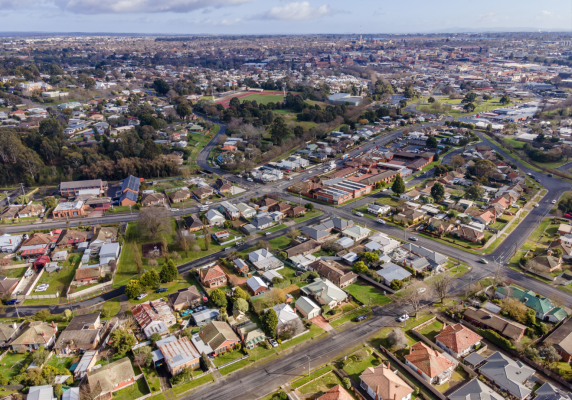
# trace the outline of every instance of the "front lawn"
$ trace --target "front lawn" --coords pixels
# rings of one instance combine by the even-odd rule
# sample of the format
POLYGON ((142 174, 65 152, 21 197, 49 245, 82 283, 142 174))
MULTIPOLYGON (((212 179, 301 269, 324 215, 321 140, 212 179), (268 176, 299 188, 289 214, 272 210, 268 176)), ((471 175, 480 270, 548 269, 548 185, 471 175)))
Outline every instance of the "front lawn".
POLYGON ((418 332, 422 334, 427 337, 430 341, 435 342, 435 336, 439 334, 439 333, 443 327, 443 323, 437 320, 433 321, 433 322, 418 330, 418 332))
POLYGON ((144 379, 138 379, 134 384, 130 386, 113 393, 113 400, 134 400, 138 398, 146 395, 150 393, 150 392, 144 379))
POLYGON ((380 360, 375 357, 372 352, 372 349, 368 347, 364 347, 356 352, 347 358, 346 364, 343 368, 344 372, 345 370, 355 382, 360 382, 360 376, 366 368, 371 367, 375 367, 380 365, 380 360))
POLYGON ((274 232, 278 230, 283 229, 287 227, 285 224, 281 224, 276 226, 275 226, 264 231, 265 232, 274 232))
POLYGON ((303 217, 296 218, 293 220, 297 223, 303 222, 305 221, 321 215, 323 214, 323 212, 319 210, 314 210, 306 213, 303 217))
POLYGON ((269 244, 272 246, 273 250, 277 250, 275 251, 281 250, 287 248, 290 244, 291 240, 289 237, 285 236, 280 236, 269 241, 269 244))
POLYGON ((105 302, 102 311, 106 316, 105 318, 110 318, 116 315, 117 315, 120 310, 121 306, 119 299, 119 297, 116 297, 105 302))
POLYGON ((214 365, 218 367, 222 365, 226 364, 232 361, 239 359, 245 355, 242 351, 231 351, 233 352, 228 352, 224 354, 216 356, 214 359, 214 365))
POLYGON ((359 281, 348 286, 344 289, 348 292, 356 299, 363 304, 367 305, 376 306, 382 306, 391 302, 391 299, 373 287, 359 281))
POLYGON ((317 379, 299 388, 300 393, 307 395, 308 394, 319 393, 321 394, 326 392, 334 387, 338 385, 343 385, 341 380, 336 373, 330 372, 317 379))

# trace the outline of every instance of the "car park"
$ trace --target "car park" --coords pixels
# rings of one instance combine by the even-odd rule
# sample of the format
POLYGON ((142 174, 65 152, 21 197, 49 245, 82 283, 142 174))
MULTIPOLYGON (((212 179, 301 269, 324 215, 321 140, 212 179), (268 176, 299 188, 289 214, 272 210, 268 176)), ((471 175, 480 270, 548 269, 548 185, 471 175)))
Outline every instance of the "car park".
POLYGON ((144 298, 149 294, 147 293, 143 293, 139 295, 135 298, 138 300, 140 300, 144 298))

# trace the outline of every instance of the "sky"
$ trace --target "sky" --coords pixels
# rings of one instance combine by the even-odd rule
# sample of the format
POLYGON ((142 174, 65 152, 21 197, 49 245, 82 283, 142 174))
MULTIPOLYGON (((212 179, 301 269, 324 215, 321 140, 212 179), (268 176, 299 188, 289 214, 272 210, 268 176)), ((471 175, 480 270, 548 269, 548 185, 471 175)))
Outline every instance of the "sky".
POLYGON ((482 0, 473 2, 454 0, 402 0, 398 1, 376 0, 301 0, 297 1, 285 0, 0 0, 0 32, 90 32, 168 34, 341 34, 362 33, 420 33, 439 32, 547 30, 572 32, 572 0, 482 0))

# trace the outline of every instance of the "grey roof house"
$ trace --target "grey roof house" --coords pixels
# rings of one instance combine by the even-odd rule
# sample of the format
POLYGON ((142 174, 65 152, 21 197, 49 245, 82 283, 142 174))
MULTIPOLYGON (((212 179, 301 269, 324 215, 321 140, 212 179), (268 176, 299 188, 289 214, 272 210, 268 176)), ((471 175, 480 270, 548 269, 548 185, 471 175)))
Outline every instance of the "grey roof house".
POLYGON ((480 368, 480 372, 484 377, 495 385, 507 391, 512 395, 519 399, 526 399, 533 391, 525 386, 526 381, 535 373, 535 370, 525 365, 519 361, 514 361, 499 352, 496 352, 487 358, 487 362, 480 368))
POLYGON ((383 278, 386 285, 390 285, 393 280, 396 279, 400 281, 410 277, 411 273, 405 269, 395 264, 390 262, 382 265, 383 268, 375 272, 383 278))

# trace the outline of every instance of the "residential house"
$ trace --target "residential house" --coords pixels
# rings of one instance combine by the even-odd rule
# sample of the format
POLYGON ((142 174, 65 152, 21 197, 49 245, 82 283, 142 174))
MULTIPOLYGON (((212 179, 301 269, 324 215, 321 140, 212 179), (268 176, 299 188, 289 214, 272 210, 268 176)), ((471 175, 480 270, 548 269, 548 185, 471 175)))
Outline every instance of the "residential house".
POLYGON ((100 393, 94 400, 111 400, 114 392, 129 386, 135 382, 135 374, 130 360, 127 356, 114 362, 108 364, 98 369, 94 369, 86 374, 86 381, 89 387, 91 393, 100 393))
POLYGON ((186 369, 197 369, 200 364, 200 355, 198 351, 191 342, 188 337, 183 336, 179 339, 175 340, 159 345, 158 347, 163 356, 169 372, 174 376, 186 369))
POLYGON ((411 396, 414 391, 403 379, 398 376, 397 371, 392 371, 389 361, 374 367, 369 367, 364 370, 360 376, 360 387, 365 390, 372 399, 377 400, 410 400, 411 396))
POLYGON ((183 309, 190 308, 195 308, 203 304, 203 295, 199 291, 196 286, 191 286, 184 289, 180 289, 178 292, 169 294, 168 299, 168 305, 175 311, 179 311, 183 309))
POLYGON ((264 281, 259 277, 255 276, 251 277, 246 280, 246 284, 250 290, 255 296, 263 293, 267 291, 268 287, 264 281))
POLYGON ((120 190, 111 196, 118 199, 120 206, 134 206, 137 202, 140 186, 141 179, 131 175, 122 181, 120 190))
POLYGON ((282 303, 272 307, 276 313, 278 318, 277 335, 280 336, 286 332, 290 332, 294 323, 301 322, 299 317, 289 304, 282 303))
POLYGON ((367 210, 369 214, 370 213, 378 216, 387 214, 390 210, 391 208, 390 206, 383 204, 385 205, 368 204, 367 210))
POLYGON ((357 243, 363 240, 369 236, 371 232, 371 230, 364 227, 362 227, 358 225, 355 225, 351 227, 342 231, 342 235, 346 237, 348 237, 352 239, 357 243))
POLYGON ((509 297, 517 299, 529 308, 533 309, 537 318, 543 321, 548 321, 556 323, 568 317, 567 312, 562 308, 555 306, 550 299, 537 296, 536 293, 530 290, 524 290, 518 287, 512 285, 507 287, 497 287, 495 294, 496 298, 501 298, 509 297))
POLYGON ((16 278, 12 278, 0 277, 0 297, 2 297, 13 293, 14 290, 17 286, 20 281, 20 279, 16 278))
POLYGON ((21 324, 19 325, 15 322, 10 324, 6 324, 0 323, 0 347, 4 348, 10 345, 11 341, 17 337, 20 333, 21 329, 23 325, 21 324))
POLYGON ((58 338, 54 347, 55 351, 59 354, 69 354, 78 351, 82 352, 88 350, 96 350, 100 343, 102 330, 102 326, 100 318, 100 313, 92 313, 73 317, 66 329, 62 332, 58 338))
POLYGON ((239 211, 241 216, 248 219, 253 218, 256 214, 256 210, 246 204, 241 202, 241 203, 236 204, 236 209, 237 207, 239 211))
POLYGON ((460 323, 455 325, 445 325, 439 333, 439 334, 435 336, 435 341, 437 345, 451 355, 456 358, 464 357, 481 345, 482 337, 460 323))
POLYGON ((60 203, 56 206, 52 212, 52 216, 54 219, 63 218, 70 218, 84 216, 86 215, 86 210, 88 207, 82 199, 77 201, 69 202, 64 202, 60 203))
POLYGON ((296 310, 305 318, 310 319, 320 315, 322 310, 318 305, 313 302, 310 298, 305 296, 302 296, 296 301, 295 306, 296 310))
POLYGON ((475 216, 474 219, 481 223, 485 225, 489 225, 495 223, 496 221, 496 214, 490 210, 486 210, 481 213, 475 216))
POLYGON ((284 266, 284 263, 275 257, 272 253, 265 249, 260 249, 253 252, 249 253, 249 260, 258 270, 265 271, 272 269, 276 269, 284 266))
POLYGON ((383 233, 379 232, 369 238, 369 242, 364 245, 365 251, 371 252, 375 251, 379 251, 383 254, 388 254, 396 248, 400 246, 400 242, 393 239, 383 233))
POLYGON ((141 201, 141 205, 145 207, 154 206, 163 206, 165 205, 167 201, 166 196, 162 193, 152 193, 143 197, 141 201))
POLYGON ((268 209, 274 205, 278 203, 278 201, 269 197, 266 197, 257 202, 260 208, 267 207, 268 209))
POLYGON ((41 215, 45 212, 45 207, 41 204, 35 204, 31 203, 21 208, 18 214, 19 219, 20 218, 24 218, 37 217, 41 215))
POLYGON ((14 253, 21 244, 23 239, 23 235, 13 235, 5 233, 0 236, 0 251, 4 253, 14 253))
POLYGON ((552 254, 552 250, 548 250, 548 255, 539 255, 534 257, 527 262, 526 266, 531 269, 535 270, 536 269, 548 273, 563 269, 562 268, 563 258, 561 257, 554 257, 552 254))
POLYGON ((206 214, 207 222, 208 220, 209 225, 213 226, 222 226, 223 224, 226 220, 222 214, 219 211, 210 209, 206 214))
POLYGON ((234 220, 240 218, 240 211, 238 208, 227 201, 224 201, 219 204, 219 209, 229 218, 227 219, 234 220))
POLYGON ((415 371, 426 381, 434 385, 441 385, 450 379, 457 364, 441 353, 431 348, 422 342, 418 342, 410 347, 409 354, 405 355, 406 365, 410 367, 415 371))
POLYGON ((59 192, 61 196, 68 197, 73 197, 87 192, 94 193, 98 196, 103 194, 108 187, 107 182, 103 181, 100 179, 95 179, 93 180, 76 181, 68 182, 61 182, 59 186, 59 192))
POLYGON ((439 253, 421 246, 410 243, 406 243, 400 247, 411 253, 424 258, 428 260, 432 267, 432 268, 445 266, 448 261, 447 257, 439 253))
POLYGON ((185 189, 173 191, 169 192, 168 196, 171 203, 177 204, 178 203, 183 202, 190 198, 191 196, 191 192, 187 189, 185 187, 185 189))
POLYGON ((80 243, 89 242, 93 234, 89 231, 78 230, 66 229, 60 235, 57 241, 57 247, 59 250, 76 247, 80 243))
POLYGON ((92 237, 89 245, 89 249, 93 250, 97 250, 101 248, 105 244, 113 243, 117 241, 118 228, 110 227, 105 227, 95 228, 94 226, 94 233, 92 237))
POLYGON ((112 260, 118 260, 120 252, 120 245, 116 241, 112 243, 107 243, 102 245, 100 249, 98 254, 100 259, 100 264, 103 265, 108 263, 112 260))
POLYGON ((336 307, 347 300, 348 295, 341 289, 333 283, 326 279, 316 279, 310 284, 301 288, 302 293, 316 301, 318 305, 322 306, 325 305, 329 305, 331 309, 336 307))
POLYGON ((476 229, 466 226, 461 225, 451 231, 451 233, 462 239, 470 241, 474 243, 480 242, 485 237, 484 233, 476 229))
POLYGON ((192 192, 194 196, 195 196, 200 200, 207 198, 213 195, 214 194, 214 190, 212 187, 208 186, 204 186, 193 190, 192 192))
POLYGON ((20 205, 9 205, 3 209, 1 214, 0 215, 0 220, 5 221, 11 221, 18 217, 17 216, 20 210, 24 206, 20 205))
POLYGON ((357 281, 357 274, 351 271, 347 272, 341 270, 343 267, 336 262, 332 260, 317 260, 308 266, 308 270, 313 270, 317 272, 323 277, 337 285, 338 287, 343 288, 357 281))
POLYGON ((504 400, 505 398, 500 394, 493 389, 482 382, 477 378, 475 378, 468 383, 449 395, 449 400, 504 400))
POLYGON ((520 361, 515 361, 501 353, 497 351, 488 357, 485 364, 479 368, 479 372, 486 380, 491 385, 499 387, 502 391, 506 391, 519 400, 524 400, 532 393, 532 389, 528 388, 525 384, 530 377, 537 372, 520 361))
POLYGON ((88 284, 95 283, 101 275, 102 270, 100 264, 88 265, 90 264, 83 264, 75 271, 74 280, 75 281, 84 285, 88 284))
POLYGON ((220 312, 216 309, 206 309, 192 314, 192 317, 196 325, 200 327, 205 325, 217 319, 220 314, 220 312))
POLYGON ((212 355, 216 356, 223 352, 234 349, 233 348, 241 341, 232 329, 226 322, 220 321, 212 321, 208 323, 199 331, 198 336, 205 345, 209 346, 212 351, 212 355))
POLYGON ((10 344, 12 350, 20 353, 37 350, 42 346, 47 349, 52 347, 55 342, 58 329, 56 324, 52 322, 51 324, 41 321, 33 321, 23 326, 21 332, 10 344))
POLYGON ((44 385, 40 386, 33 386, 28 389, 27 399, 32 400, 55 400, 58 398, 54 394, 53 386, 49 385, 44 385))
POLYGON ((243 276, 247 276, 249 272, 249 266, 241 259, 239 258, 233 261, 234 265, 237 272, 243 276))
MULTIPOLYGON (((249 349, 253 349, 257 343, 262 342, 266 340, 266 334, 258 327, 256 323, 250 321, 247 317, 242 317, 245 321, 240 324, 235 326, 236 333, 241 339, 245 346, 249 349)), ((241 314, 244 315, 244 313, 241 314)))
POLYGON ((548 382, 545 382, 541 387, 536 390, 535 395, 535 400, 572 400, 572 394, 568 391, 562 390, 557 388, 548 382))
POLYGON ((299 244, 284 250, 287 254, 288 258, 300 255, 306 255, 314 253, 321 249, 321 244, 315 240, 311 239, 303 242, 299 244))
POLYGON ((390 286, 392 281, 395 280, 402 281, 411 277, 411 273, 405 269, 391 262, 382 264, 382 269, 375 272, 381 277, 382 277, 386 286, 390 286))
POLYGON ((315 399, 318 400, 352 400, 355 398, 347 392, 342 386, 338 384, 324 393, 324 394, 317 398, 315 399))
POLYGON ((489 329, 508 339, 517 342, 521 340, 527 328, 526 326, 511 320, 505 319, 505 318, 488 311, 482 308, 477 310, 477 309, 469 306, 465 310, 463 318, 468 322, 478 327, 489 329))
POLYGON ((268 211, 273 212, 277 211, 278 212, 282 213, 286 213, 286 211, 292 208, 289 204, 282 202, 277 204, 276 204, 268 208, 268 211))
POLYGON ((572 318, 571 318, 557 328, 545 339, 544 343, 548 345, 552 345, 558 352, 562 358, 562 361, 569 363, 572 361, 572 318))
POLYGON ((214 288, 224 286, 227 284, 227 276, 219 265, 216 264, 214 265, 199 269, 199 279, 203 285, 207 288, 214 288))
POLYGON ((274 225, 275 222, 273 218, 269 215, 265 215, 265 216, 258 217, 258 216, 252 221, 252 225, 258 230, 261 230, 269 228, 270 226, 274 225))
POLYGON ((203 224, 197 214, 191 214, 190 216, 184 217, 183 216, 183 220, 189 232, 195 232, 200 230, 203 228, 203 224))
POLYGON ((233 186, 232 183, 226 180, 221 179, 217 179, 217 180, 214 185, 215 189, 219 192, 224 194, 225 193, 230 193, 231 195, 233 186))
POLYGON ((169 327, 176 323, 176 319, 168 305, 161 299, 142 303, 135 306, 132 309, 133 316, 143 331, 147 338, 156 333, 163 335, 169 334, 169 327))
POLYGON ((292 218, 300 217, 300 216, 304 215, 307 211, 305 207, 297 206, 295 206, 285 211, 286 216, 292 218))

